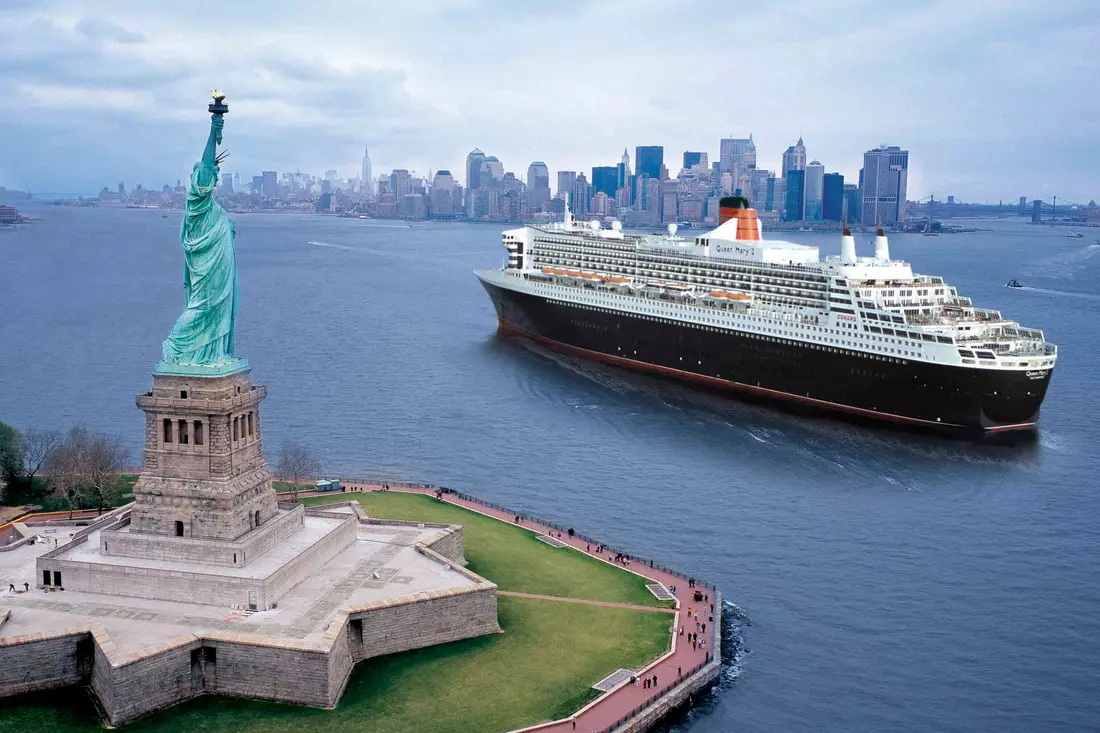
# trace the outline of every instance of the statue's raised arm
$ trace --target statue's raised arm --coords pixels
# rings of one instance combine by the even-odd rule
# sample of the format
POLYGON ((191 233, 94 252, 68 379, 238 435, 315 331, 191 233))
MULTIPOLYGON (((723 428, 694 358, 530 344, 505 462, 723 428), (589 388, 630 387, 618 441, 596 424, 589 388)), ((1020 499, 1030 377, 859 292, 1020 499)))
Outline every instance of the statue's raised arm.
POLYGON ((209 107, 212 116, 209 136, 201 158, 193 167, 181 232, 181 241, 185 256, 186 306, 163 345, 163 366, 170 371, 173 365, 204 368, 222 368, 237 361, 234 355, 234 330, 238 299, 238 292, 232 224, 213 194, 218 182, 220 158, 216 149, 221 142, 225 114, 229 111, 222 94, 214 92, 214 101, 209 107))

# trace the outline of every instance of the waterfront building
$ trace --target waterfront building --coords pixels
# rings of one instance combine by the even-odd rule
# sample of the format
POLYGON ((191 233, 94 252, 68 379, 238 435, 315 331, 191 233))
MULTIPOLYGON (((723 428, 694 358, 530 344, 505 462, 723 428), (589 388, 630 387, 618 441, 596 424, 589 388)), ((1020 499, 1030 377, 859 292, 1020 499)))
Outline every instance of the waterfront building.
POLYGON ((862 191, 858 185, 849 183, 843 185, 844 208, 842 214, 850 222, 857 222, 861 221, 862 203, 862 191))
POLYGON ((369 195, 371 188, 372 174, 371 161, 368 150, 365 146, 364 153, 361 165, 361 170, 360 179, 361 183, 360 190, 369 195))
POLYGON ((580 173, 576 178, 573 185, 573 194, 570 199, 570 205, 575 215, 582 218, 588 214, 589 208, 590 186, 584 174, 580 173))
POLYGON ((818 221, 822 219, 824 172, 824 166, 818 161, 814 160, 805 168, 804 191, 804 218, 809 221, 818 221))
POLYGON ((551 191, 549 183, 549 173, 547 165, 541 161, 535 161, 528 167, 527 182, 528 204, 530 211, 542 211, 551 198, 551 191))
POLYGON ((618 175, 617 188, 627 187, 632 174, 630 164, 628 151, 624 148, 623 154, 620 162, 617 166, 618 175))
POLYGON ((264 197, 269 198, 275 198, 278 194, 277 173, 274 171, 263 171, 261 175, 261 192, 264 197))
POLYGON ((481 164, 485 159, 485 155, 480 149, 476 148, 468 154, 466 161, 466 212, 467 216, 473 216, 475 207, 474 196, 474 191, 480 187, 480 176, 481 164))
POLYGON ((785 221, 802 221, 805 216, 805 200, 804 196, 805 188, 805 170, 797 170, 793 169, 788 171, 786 178, 786 184, 784 217, 785 221))
POLYGON ((896 146, 882 146, 865 152, 863 170, 863 199, 861 223, 865 226, 873 226, 879 223, 886 226, 896 225, 905 215, 905 199, 907 187, 908 152, 896 146))
POLYGON ((504 175, 503 165, 496 156, 488 156, 482 161, 479 176, 479 187, 494 187, 502 182, 504 175))
POLYGON ((394 169, 390 176, 390 191, 394 193, 398 202, 402 202, 407 194, 411 192, 411 176, 408 170, 404 169, 394 169))
POLYGON ((667 180, 663 180, 659 182, 660 198, 660 222, 664 224, 678 222, 679 220, 678 202, 679 186, 676 181, 667 180))
POLYGON ((683 168, 686 170, 691 170, 697 166, 705 170, 709 168, 708 155, 706 152, 699 152, 685 151, 683 155, 683 168))
POLYGON ((604 192, 608 197, 613 197, 617 188, 618 171, 616 166, 597 166, 592 168, 592 179, 591 184, 593 191, 604 192))
POLYGON ((785 179, 790 171, 805 169, 807 159, 805 146, 800 135, 796 144, 790 147, 784 152, 782 160, 782 175, 785 179))
POLYGON ((822 219, 829 221, 839 221, 843 219, 844 209, 844 191, 845 187, 843 175, 839 173, 828 173, 823 175, 822 219))
POLYGON ((455 182, 449 170, 440 170, 434 175, 431 192, 431 210, 432 216, 446 218, 451 217, 456 213, 455 206, 456 202, 455 195, 455 182))
POLYGON ((637 174, 642 175, 647 175, 650 179, 661 180, 663 161, 663 146, 637 146, 635 156, 635 169, 637 174))
POLYGON ((573 194, 573 187, 577 177, 576 171, 558 171, 557 178, 557 188, 556 195, 560 196, 567 193, 571 198, 573 194))

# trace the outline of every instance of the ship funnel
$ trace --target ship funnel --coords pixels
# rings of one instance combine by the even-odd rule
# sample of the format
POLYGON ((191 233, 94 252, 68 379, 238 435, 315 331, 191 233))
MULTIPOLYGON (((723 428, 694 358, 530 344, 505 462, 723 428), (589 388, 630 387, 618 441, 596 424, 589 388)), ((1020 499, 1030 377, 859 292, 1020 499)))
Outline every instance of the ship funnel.
POLYGON ((876 231, 875 246, 875 259, 884 262, 889 261, 890 257, 888 241, 883 228, 879 226, 876 231))
POLYGON ((757 241, 761 239, 761 226, 755 211, 751 208, 748 200, 741 196, 728 196, 720 199, 719 206, 719 225, 724 224, 728 221, 736 219, 737 223, 736 239, 757 241))
POLYGON ((845 223, 842 233, 841 254, 841 262, 844 264, 855 264, 857 261, 856 247, 854 238, 850 230, 845 223))

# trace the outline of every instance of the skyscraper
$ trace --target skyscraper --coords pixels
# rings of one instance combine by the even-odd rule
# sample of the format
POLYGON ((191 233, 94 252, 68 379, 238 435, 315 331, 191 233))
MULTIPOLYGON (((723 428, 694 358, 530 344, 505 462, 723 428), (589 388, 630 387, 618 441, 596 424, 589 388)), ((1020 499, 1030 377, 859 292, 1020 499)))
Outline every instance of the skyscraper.
POLYGON ((399 207, 404 200, 405 195, 411 192, 411 175, 407 169, 394 169, 390 176, 391 186, 390 191, 396 195, 396 199, 399 205, 399 207))
POLYGON ((745 139, 731 138, 725 138, 720 141, 719 172, 733 172, 736 168, 746 169, 750 165, 755 166, 757 161, 755 144, 750 133, 750 137, 745 139))
POLYGON ((660 180, 661 176, 661 168, 663 164, 663 146, 637 146, 635 157, 635 170, 637 174, 643 174, 654 180, 660 180))
POLYGON ((479 174, 479 187, 492 187, 503 181, 504 175, 503 165, 496 156, 488 156, 482 161, 479 174))
POLYGON ((617 188, 621 188, 628 187, 630 179, 632 175, 628 151, 624 148, 623 154, 621 160, 617 167, 619 177, 617 183, 617 188))
POLYGON ((430 199, 432 215, 436 217, 451 217, 456 213, 455 188, 455 182, 449 170, 440 170, 434 175, 430 199))
POLYGON ((823 194, 822 219, 830 221, 840 221, 844 215, 844 176, 839 173, 828 173, 823 175, 823 194))
POLYGON ((879 222, 885 225, 895 225, 905 217, 905 200, 907 185, 908 152, 897 147, 884 145, 864 153, 862 208, 861 223, 865 226, 872 226, 879 222))
POLYGON ((843 215, 849 222, 860 222, 862 209, 861 204, 861 189, 855 184, 847 183, 843 185, 844 207, 843 215))
POLYGON ((365 195, 369 195, 372 189, 372 177, 371 158, 370 160, 368 149, 365 147, 361 166, 360 187, 361 192, 365 195))
POLYGON ((789 171, 805 169, 807 160, 806 151, 801 135, 796 144, 790 147, 784 152, 782 160, 782 174, 785 179, 789 171))
POLYGON ((597 166, 592 168, 592 180, 591 185, 594 192, 602 192, 613 198, 617 189, 618 175, 617 166, 597 166))
POLYGON ((805 171, 792 169, 788 171, 786 178, 786 185, 784 215, 785 221, 802 221, 804 217, 804 208, 805 200, 804 195, 805 171))
POLYGON ((824 166, 818 161, 814 160, 806 166, 804 182, 804 197, 805 203, 804 218, 808 221, 817 221, 822 219, 824 174, 824 166))
POLYGON ((589 184, 584 174, 581 173, 577 175, 573 185, 573 191, 570 200, 570 204, 573 211, 576 216, 582 218, 589 212, 589 203, 590 189, 589 184))
POLYGON ((541 211, 551 199, 551 192, 549 184, 549 171, 545 163, 540 160, 530 163, 527 174, 527 189, 529 206, 531 211, 541 211))
POLYGON ((558 171, 557 178, 557 195, 568 194, 572 199, 573 191, 573 186, 576 180, 577 175, 575 171, 558 171))
POLYGON ((481 168, 481 164, 486 158, 485 154, 479 149, 476 148, 468 154, 466 161, 466 183, 467 191, 473 191, 479 187, 479 177, 481 168))
POLYGON ((278 193, 277 176, 277 171, 262 171, 262 195, 267 198, 272 198, 276 197, 278 193))
POLYGON ((689 170, 695 166, 698 165, 705 169, 709 167, 707 160, 707 153, 703 152, 699 152, 685 151, 683 155, 683 168, 689 170))

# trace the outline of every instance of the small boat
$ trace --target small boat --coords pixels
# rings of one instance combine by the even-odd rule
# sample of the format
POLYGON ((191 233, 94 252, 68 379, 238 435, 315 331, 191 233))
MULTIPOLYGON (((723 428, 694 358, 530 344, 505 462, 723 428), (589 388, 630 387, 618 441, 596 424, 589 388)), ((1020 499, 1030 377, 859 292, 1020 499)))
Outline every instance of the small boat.
POLYGON ((1019 289, 1025 287, 1014 278, 1010 279, 1006 285, 1006 287, 1010 288, 1019 289))
POLYGON ((1064 235, 1068 238, 1074 238, 1079 239, 1084 238, 1084 235, 1079 232, 1070 230, 1064 235))
POLYGON ((162 215, 163 220, 164 219, 168 219, 169 217, 167 213, 166 213, 162 215))

